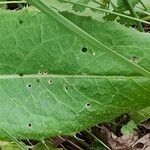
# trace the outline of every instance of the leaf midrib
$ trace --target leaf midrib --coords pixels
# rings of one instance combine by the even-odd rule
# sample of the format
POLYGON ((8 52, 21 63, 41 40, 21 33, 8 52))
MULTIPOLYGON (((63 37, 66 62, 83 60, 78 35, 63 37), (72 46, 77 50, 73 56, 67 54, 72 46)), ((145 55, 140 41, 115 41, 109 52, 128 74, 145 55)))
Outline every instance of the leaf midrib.
POLYGON ((103 78, 119 79, 134 78, 148 78, 141 75, 118 75, 120 76, 116 75, 107 75, 109 76, 105 75, 89 75, 73 74, 44 74, 38 75, 40 74, 35 74, 25 75, 21 76, 17 74, 7 75, 3 74, 5 75, 0 75, 0 80, 5 79, 26 79, 31 78, 29 79, 38 78, 95 78, 93 79, 98 78, 100 78, 105 79, 103 78))

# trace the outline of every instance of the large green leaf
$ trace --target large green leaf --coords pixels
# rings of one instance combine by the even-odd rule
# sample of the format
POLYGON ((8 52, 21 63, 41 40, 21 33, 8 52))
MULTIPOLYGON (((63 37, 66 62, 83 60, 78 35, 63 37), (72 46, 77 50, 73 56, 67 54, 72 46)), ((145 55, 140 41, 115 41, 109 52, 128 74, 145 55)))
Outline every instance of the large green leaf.
MULTIPOLYGON (((138 110, 142 109, 150 105, 149 96, 150 98, 150 79, 141 75, 137 72, 129 68, 125 64, 114 58, 108 53, 95 49, 90 44, 62 25, 54 19, 48 17, 42 13, 29 8, 18 12, 0 10, 0 17, 0 68, 0 126, 10 134, 19 139, 42 139, 48 136, 53 136, 63 134, 71 134, 102 121, 107 121, 125 112, 136 114, 138 110)), ((150 44, 150 35, 143 33, 128 29, 118 24, 109 22, 101 23, 94 21, 89 18, 80 17, 64 13, 63 15, 85 30, 90 34, 112 49, 149 71, 150 69, 150 54, 149 50, 150 44)), ((0 130, 0 138, 8 138, 4 131, 0 130)))

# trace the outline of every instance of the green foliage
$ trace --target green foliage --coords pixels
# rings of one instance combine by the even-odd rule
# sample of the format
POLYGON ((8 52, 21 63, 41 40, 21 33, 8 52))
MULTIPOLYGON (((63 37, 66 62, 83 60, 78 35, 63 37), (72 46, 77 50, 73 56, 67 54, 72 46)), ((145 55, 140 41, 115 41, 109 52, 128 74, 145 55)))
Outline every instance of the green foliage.
MULTIPOLYGON (((145 9, 144 3, 142 3, 142 8, 138 8, 141 2, 142 1, 137 0, 129 1, 125 0, 117 1, 116 0, 110 1, 96 1, 80 0, 82 1, 74 0, 54 0, 56 1, 50 0, 43 0, 44 3, 53 8, 54 8, 60 12, 66 11, 69 12, 82 16, 90 16, 94 19, 99 21, 110 20, 108 21, 113 21, 115 20, 124 25, 127 26, 136 25, 138 30, 143 31, 143 29, 141 23, 139 23, 140 21, 146 23, 150 24, 149 23, 144 21, 146 19, 144 18, 143 17, 144 20, 138 18, 142 17, 141 12, 144 6, 145 9), (137 6, 138 10, 139 11, 133 9, 134 6, 137 6)), ((144 16, 147 19, 148 15, 144 16)))
POLYGON ((0 146, 1 150, 21 150, 16 144, 8 142, 0 142, 0 146))
MULTIPOLYGON (((1 32, 0 33, 0 47, 1 51, 0 60, 1 67, 0 72, 0 96, 1 126, 12 135, 19 139, 42 139, 48 136, 67 134, 72 134, 77 131, 84 129, 99 122, 110 120, 122 113, 127 112, 136 114, 138 110, 142 109, 150 105, 149 100, 150 95, 149 90, 150 79, 141 75, 136 71, 117 60, 110 54, 105 52, 102 47, 98 49, 82 38, 68 29, 57 21, 51 17, 48 17, 42 13, 30 8, 16 12, 6 11, 1 10, 0 17, 3 22, 0 23, 1 32)), ((149 56, 150 38, 149 34, 140 33, 136 31, 126 28, 116 23, 107 22, 102 24, 87 17, 81 17, 65 13, 63 15, 108 47, 112 49, 116 52, 140 66, 149 71, 149 56)), ((8 138, 8 136, 2 131, 0 131, 1 138, 8 138)))
POLYGON ((137 129, 137 126, 135 122, 131 120, 131 121, 126 124, 128 125, 124 125, 121 130, 122 134, 125 135, 130 135, 134 133, 135 129, 137 129))
MULTIPOLYGON (((141 115, 137 117, 140 117, 136 119, 140 120, 144 121, 145 119, 143 118, 149 118, 149 114, 150 110, 149 104, 147 107, 138 111, 138 113, 141 115)), ((134 119, 134 116, 133 117, 134 119)))
MULTIPOLYGON (((119 11, 123 12, 129 10, 130 9, 128 5, 127 0, 117 0, 117 6, 119 10, 119 11)), ((142 0, 130 0, 132 5, 133 5, 133 7, 141 1, 142 0)))

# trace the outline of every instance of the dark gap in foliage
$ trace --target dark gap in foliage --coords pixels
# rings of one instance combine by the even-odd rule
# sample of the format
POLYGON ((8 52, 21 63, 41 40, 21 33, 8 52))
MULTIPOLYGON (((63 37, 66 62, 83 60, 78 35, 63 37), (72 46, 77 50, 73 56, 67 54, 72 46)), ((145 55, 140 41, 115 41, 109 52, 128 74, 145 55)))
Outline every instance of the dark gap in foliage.
POLYGON ((91 143, 93 139, 93 137, 92 137, 85 131, 81 131, 81 132, 76 134, 76 137, 80 139, 86 143, 88 144, 92 144, 91 143))
POLYGON ((20 140, 24 143, 26 144, 24 145, 31 146, 35 145, 39 143, 39 141, 33 140, 20 140))
POLYGON ((12 3, 14 4, 7 4, 6 9, 13 10, 18 10, 19 9, 19 5, 16 3, 12 3))
POLYGON ((138 149, 140 149, 138 148, 143 149, 144 148, 144 144, 142 143, 138 143, 133 147, 138 149))
POLYGON ((68 150, 80 150, 87 149, 87 147, 81 142, 77 140, 73 137, 69 136, 64 136, 59 138, 63 139, 62 143, 60 144, 64 146, 62 147, 64 147, 68 150))
POLYGON ((150 133, 150 125, 149 127, 150 123, 150 118, 148 119, 137 126, 138 127, 138 131, 139 135, 138 133, 139 138, 141 138, 148 133, 150 133))
POLYGON ((73 136, 78 140, 80 140, 84 141, 84 137, 83 139, 82 135, 83 137, 82 133, 77 133, 73 136))
POLYGON ((130 120, 131 118, 130 114, 127 113, 123 114, 115 119, 114 118, 114 122, 108 124, 110 125, 108 126, 111 132, 112 132, 119 137, 122 136, 121 129, 123 125, 127 124, 130 120))
POLYGON ((142 24, 143 27, 145 32, 150 32, 150 25, 146 24, 142 24))
MULTIPOLYGON (((11 3, 13 4, 6 4, 5 7, 7 10, 19 10, 27 6, 29 4, 25 3, 18 3, 20 4, 16 3, 11 3)), ((6 0, 9 1, 11 0, 6 0)))

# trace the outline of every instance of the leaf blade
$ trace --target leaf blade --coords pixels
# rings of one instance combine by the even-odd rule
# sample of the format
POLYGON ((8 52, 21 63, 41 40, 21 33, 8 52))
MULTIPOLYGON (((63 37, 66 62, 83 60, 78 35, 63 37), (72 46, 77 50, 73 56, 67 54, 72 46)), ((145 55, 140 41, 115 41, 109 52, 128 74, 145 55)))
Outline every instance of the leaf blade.
MULTIPOLYGON (((2 65, 0 69, 0 100, 1 104, 0 108, 1 114, 1 123, 7 132, 7 129, 12 135, 19 139, 42 139, 48 136, 52 136, 64 134, 72 134, 76 131, 78 131, 97 123, 100 121, 107 121, 124 112, 135 112, 149 105, 149 78, 141 76, 136 72, 130 72, 129 74, 130 69, 122 66, 117 60, 115 60, 108 55, 90 46, 87 42, 71 32, 66 28, 52 18, 48 19, 46 16, 39 12, 27 9, 25 10, 13 13, 8 11, 0 13, 5 24, 11 24, 7 30, 2 30, 0 34, 3 39, 0 39, 1 57, 0 61, 2 65), (82 52, 82 47, 87 47, 87 52, 82 52), (94 60, 96 56, 98 60, 94 60), (6 14, 5 18, 2 17, 6 14), (91 64, 88 63, 92 60, 91 64)), ((80 22, 74 21, 81 24, 80 19, 84 22, 83 27, 89 25, 88 30, 97 38, 101 39, 101 35, 106 40, 109 47, 113 42, 115 46, 123 45, 122 41, 120 37, 116 38, 115 41, 111 41, 109 36, 113 37, 115 32, 108 32, 107 30, 102 34, 97 34, 98 29, 102 29, 107 28, 106 24, 100 26, 91 20, 84 18, 80 18, 76 15, 78 21, 80 22), (94 33, 91 27, 91 24, 97 27, 94 33), (106 37, 104 33, 111 33, 106 37)), ((144 55, 147 59, 141 60, 140 65, 149 70, 148 59, 149 54, 146 47, 141 47, 139 46, 149 44, 149 35, 144 34, 145 37, 144 44, 140 41, 138 47, 139 59, 141 59, 144 55)), ((120 49, 124 56, 127 53, 132 54, 128 48, 137 44, 137 39, 143 38, 141 33, 135 32, 130 37, 132 40, 125 49, 120 49)), ((118 35, 122 34, 124 36, 123 41, 128 38, 128 29, 124 32, 119 32, 118 35)), ((8 138, 7 134, 2 133, 0 137, 8 138)), ((115 27, 115 25, 109 24, 109 26, 115 27)), ((122 31, 117 25, 118 30, 122 31)), ((3 22, 0 26, 3 27, 3 22)), ((75 17, 69 16, 75 19, 75 17)))
POLYGON ((76 33, 83 38, 89 42, 95 47, 97 48, 102 47, 105 52, 106 50, 106 52, 111 54, 112 55, 121 62, 125 63, 127 66, 131 67, 136 70, 138 70, 138 72, 145 76, 150 77, 150 72, 131 62, 130 61, 119 54, 115 52, 103 44, 87 33, 80 28, 78 27, 74 24, 58 13, 54 11, 49 7, 42 2, 41 1, 29 0, 30 4, 31 3, 43 12, 44 12, 50 16, 51 16, 63 24, 71 30, 76 33))

